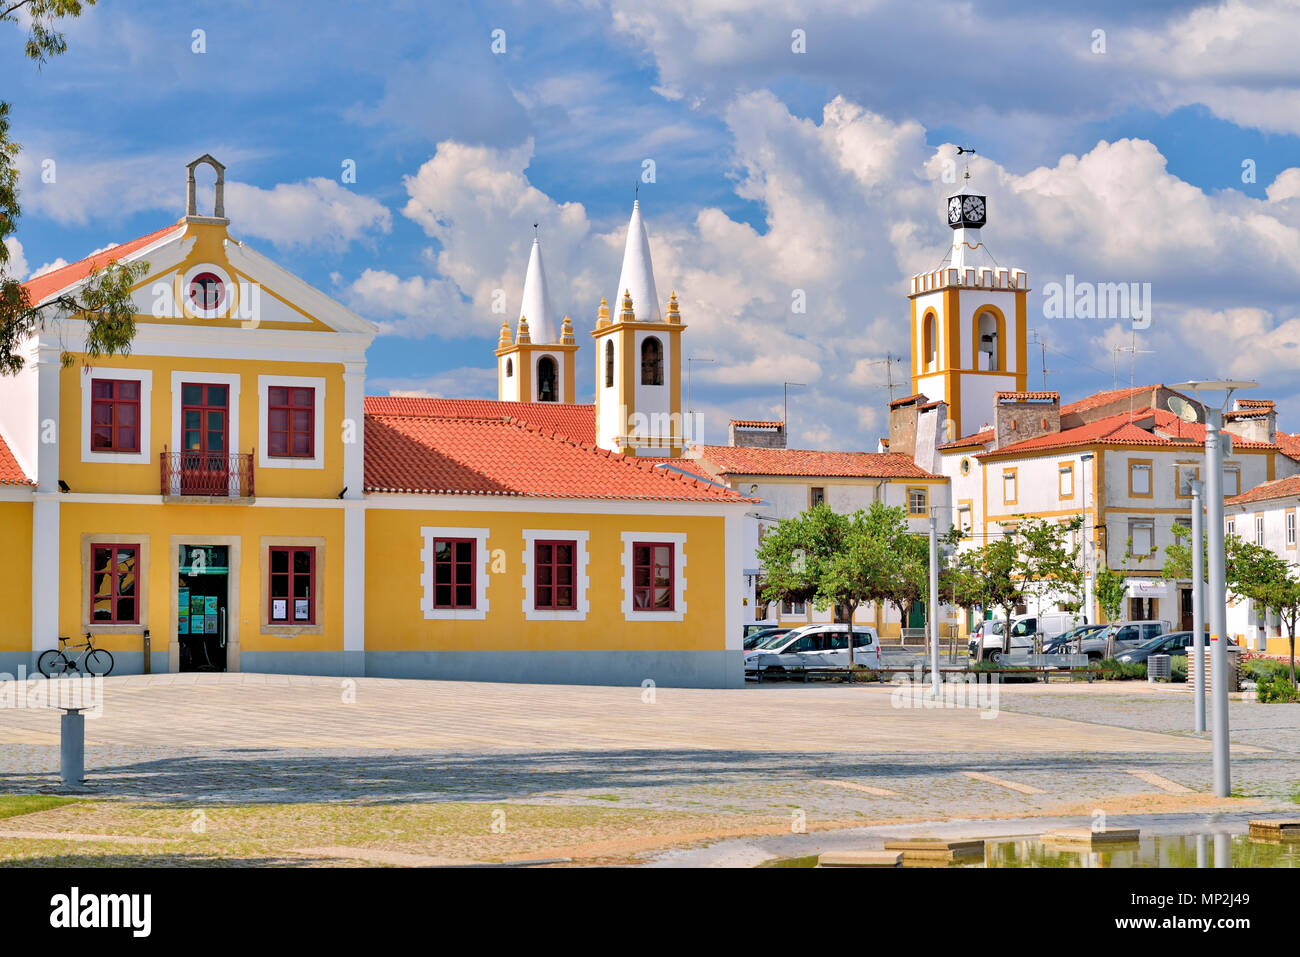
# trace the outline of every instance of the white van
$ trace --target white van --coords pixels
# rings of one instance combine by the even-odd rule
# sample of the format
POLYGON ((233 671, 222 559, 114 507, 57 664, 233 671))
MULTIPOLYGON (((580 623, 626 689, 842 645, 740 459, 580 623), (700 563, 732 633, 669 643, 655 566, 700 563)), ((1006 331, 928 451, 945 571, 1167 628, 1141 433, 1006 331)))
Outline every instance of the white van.
MULTIPOLYGON (((1044 642, 1085 623, 1084 616, 1078 613, 1050 611, 1037 615, 1018 616, 1012 619, 1010 648, 1017 651, 1027 651, 1032 650, 1036 636, 1041 635, 1044 642)), ((982 632, 985 657, 989 658, 991 652, 1001 652, 1003 645, 1003 633, 1004 619, 994 619, 982 623, 982 632)), ((972 657, 977 656, 978 648, 976 638, 972 637, 969 643, 969 652, 972 657)))
MULTIPOLYGON (((840 669, 849 667, 849 624, 814 624, 804 626, 771 638, 745 653, 744 668, 746 676, 771 675, 794 670, 840 669)), ((876 669, 881 666, 880 646, 874 628, 855 624, 852 628, 853 642, 853 664, 876 669)))

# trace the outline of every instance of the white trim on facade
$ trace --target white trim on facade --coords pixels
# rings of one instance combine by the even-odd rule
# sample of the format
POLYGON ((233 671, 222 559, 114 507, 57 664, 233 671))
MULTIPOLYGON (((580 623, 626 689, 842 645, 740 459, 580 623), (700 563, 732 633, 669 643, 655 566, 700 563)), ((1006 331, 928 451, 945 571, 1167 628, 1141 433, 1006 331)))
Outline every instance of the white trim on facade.
POLYGON ((259 441, 258 446, 258 467, 263 468, 292 469, 323 469, 325 452, 324 435, 324 415, 326 379, 322 377, 264 375, 257 376, 259 441), (269 455, 269 387, 314 388, 313 435, 313 457, 279 457, 269 455))
POLYGON ((589 597, 589 576, 588 572, 589 556, 588 544, 590 533, 584 530, 524 529, 523 578, 525 593, 523 609, 527 621, 585 621, 590 610, 589 597), (533 561, 535 545, 538 540, 573 540, 575 544, 575 570, 573 586, 575 590, 575 610, 548 610, 535 608, 533 561))
POLYGON ((686 549, 687 534, 658 531, 621 532, 623 575, 622 613, 626 621, 645 621, 682 622, 686 614, 685 587, 686 549), (673 571, 674 591, 674 608, 670 611, 632 608, 633 544, 638 542, 673 543, 674 567, 673 571))
POLYGON ((488 612, 487 586, 489 573, 490 555, 487 548, 488 529, 479 528, 422 526, 420 530, 423 539, 421 580, 423 591, 421 605, 425 620, 485 620, 488 612), (476 585, 475 606, 471 608, 434 608, 433 566, 433 542, 435 538, 472 538, 476 541, 475 560, 475 579, 476 585))
POLYGON ((149 464, 153 459, 151 440, 151 421, 152 371, 143 369, 106 368, 80 376, 81 396, 81 420, 82 424, 80 442, 82 463, 119 464, 149 464), (139 453, 117 452, 97 452, 92 449, 92 415, 93 381, 97 378, 132 381, 139 383, 139 420, 137 424, 139 453))

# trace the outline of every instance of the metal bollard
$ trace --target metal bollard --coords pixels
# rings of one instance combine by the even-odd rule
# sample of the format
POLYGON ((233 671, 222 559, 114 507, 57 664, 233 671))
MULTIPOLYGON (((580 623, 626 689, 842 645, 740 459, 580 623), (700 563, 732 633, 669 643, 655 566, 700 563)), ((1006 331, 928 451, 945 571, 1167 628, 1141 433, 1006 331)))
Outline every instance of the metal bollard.
POLYGON ((147 675, 151 673, 151 636, 149 628, 143 631, 143 674, 147 675))
POLYGON ((79 709, 68 709, 61 717, 61 740, 60 765, 61 783, 65 788, 80 789, 84 782, 84 717, 79 709))

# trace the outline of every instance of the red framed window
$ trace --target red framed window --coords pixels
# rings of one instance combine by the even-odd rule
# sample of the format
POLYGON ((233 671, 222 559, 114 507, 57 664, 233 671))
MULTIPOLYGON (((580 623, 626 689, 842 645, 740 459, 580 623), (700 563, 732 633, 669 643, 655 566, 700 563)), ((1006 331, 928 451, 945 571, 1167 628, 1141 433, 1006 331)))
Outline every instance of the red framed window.
POLYGON ((91 383, 91 450, 98 452, 140 452, 140 383, 135 380, 121 380, 94 378, 91 383))
POLYGON ((576 543, 572 541, 536 541, 535 545, 534 562, 534 606, 540 610, 576 610, 576 543))
POLYGON ((672 611, 675 606, 674 575, 674 545, 670 543, 651 543, 635 542, 632 547, 633 555, 633 608, 639 610, 672 611))
POLYGON ((314 456, 314 423, 315 389, 308 387, 273 387, 268 389, 268 454, 277 457, 301 457, 310 458, 314 456))
POLYGON ((93 623, 114 624, 133 624, 139 622, 138 580, 139 546, 134 544, 91 545, 91 599, 90 618, 93 623))
POLYGON ((316 623, 316 594, 315 589, 316 547, 269 547, 269 598, 268 621, 273 624, 307 625, 316 623))
POLYGON ((475 564, 476 540, 463 538, 434 538, 433 543, 434 565, 433 569, 434 595, 434 607, 443 609, 472 608, 476 606, 476 571, 475 564))

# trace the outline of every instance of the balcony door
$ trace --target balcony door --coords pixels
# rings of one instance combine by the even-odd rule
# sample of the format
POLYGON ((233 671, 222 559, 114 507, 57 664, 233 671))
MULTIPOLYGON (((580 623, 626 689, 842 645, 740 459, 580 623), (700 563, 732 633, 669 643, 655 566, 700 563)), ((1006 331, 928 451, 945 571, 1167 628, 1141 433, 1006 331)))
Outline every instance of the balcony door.
POLYGON ((184 383, 182 387, 182 442, 180 472, 180 493, 184 495, 222 495, 239 494, 231 491, 231 481, 238 482, 238 475, 232 476, 229 442, 229 389, 228 385, 184 383))

